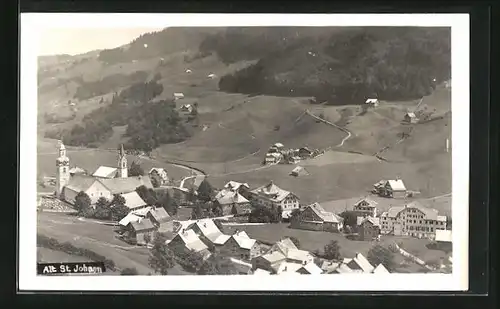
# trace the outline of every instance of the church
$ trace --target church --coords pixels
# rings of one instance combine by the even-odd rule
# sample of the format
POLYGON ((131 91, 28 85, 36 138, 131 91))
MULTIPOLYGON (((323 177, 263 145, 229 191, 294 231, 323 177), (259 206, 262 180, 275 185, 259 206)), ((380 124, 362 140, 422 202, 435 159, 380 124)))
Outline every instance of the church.
POLYGON ((87 175, 83 173, 74 173, 74 169, 70 169, 70 161, 66 154, 66 148, 61 141, 59 149, 59 156, 56 160, 57 173, 56 174, 56 193, 59 198, 71 204, 74 204, 76 196, 81 191, 85 192, 90 198, 93 205, 101 197, 105 197, 108 201, 112 200, 115 194, 125 195, 128 193, 135 193, 136 188, 143 185, 149 188, 153 188, 151 181, 149 176, 144 176, 128 177, 128 170, 126 154, 122 144, 118 151, 117 168, 101 166, 91 175, 87 175))

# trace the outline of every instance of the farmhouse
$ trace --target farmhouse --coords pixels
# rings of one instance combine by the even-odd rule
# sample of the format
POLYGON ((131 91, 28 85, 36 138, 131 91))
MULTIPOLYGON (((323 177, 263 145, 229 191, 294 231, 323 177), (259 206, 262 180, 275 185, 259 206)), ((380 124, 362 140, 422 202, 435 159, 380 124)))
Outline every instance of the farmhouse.
POLYGON ((297 156, 288 156, 288 164, 296 164, 300 162, 301 160, 301 158, 297 156))
POLYGON ((129 223, 127 227, 127 232, 126 230, 125 236, 127 240, 133 243, 140 244, 144 244, 149 243, 152 238, 153 232, 157 229, 149 219, 144 219, 140 218, 138 221, 134 221, 129 223))
POLYGON ((297 154, 300 158, 304 159, 312 157, 312 156, 314 152, 310 149, 307 147, 302 147, 298 149, 297 154))
POLYGON ((404 121, 408 123, 412 123, 413 124, 418 122, 419 120, 414 112, 409 112, 404 115, 404 121))
POLYGON ((314 203, 310 205, 301 210, 299 214, 291 219, 291 228, 319 231, 340 232, 343 226, 343 218, 331 212, 328 212, 323 209, 319 203, 314 203))
POLYGON ((402 180, 401 179, 398 179, 394 180, 383 180, 374 185, 374 192, 381 196, 387 197, 398 198, 405 198, 406 196, 407 190, 402 180))
POLYGON ((388 211, 381 214, 380 218, 381 230, 382 234, 391 234, 399 236, 403 235, 424 238, 434 239, 436 235, 436 230, 446 230, 446 216, 439 216, 437 210, 421 206, 419 203, 414 201, 403 206, 391 207, 388 211))
POLYGON ((280 162, 283 158, 282 154, 277 152, 272 152, 274 153, 267 153, 265 157, 265 164, 276 164, 280 162))
POLYGON ((368 98, 365 102, 365 104, 376 107, 377 106, 379 105, 379 100, 375 98, 368 98))
POLYGON ((281 253, 285 257, 285 261, 291 263, 297 263, 303 265, 308 263, 313 262, 314 258, 308 251, 298 249, 292 241, 288 238, 284 238, 274 244, 266 253, 267 254, 277 252, 281 253))
POLYGON ((380 235, 380 222, 379 218, 371 217, 357 217, 357 228, 359 240, 365 240, 370 241, 376 238, 380 235))
POLYGON ((220 244, 221 239, 225 239, 225 237, 219 237, 224 235, 215 224, 213 220, 209 219, 200 219, 202 220, 197 220, 187 226, 186 230, 190 231, 191 229, 206 245, 210 246, 216 244, 220 244))
POLYGON ((234 181, 229 181, 229 182, 225 184, 222 190, 218 192, 218 194, 214 197, 217 199, 221 197, 229 192, 237 192, 241 195, 247 199, 249 198, 249 192, 250 188, 248 184, 246 183, 241 183, 234 181))
POLYGON ((127 207, 132 211, 147 207, 147 203, 139 196, 137 192, 133 191, 128 193, 123 194, 119 194, 125 199, 125 206, 127 207))
MULTIPOLYGON (((272 274, 276 274, 282 262, 286 260, 286 256, 276 250, 275 252, 267 253, 266 254, 257 256, 252 259, 252 269, 261 269, 268 272, 272 274)), ((300 268, 300 263, 299 266, 300 268)))
POLYGON ((173 92, 173 99, 176 100, 182 99, 184 98, 184 94, 179 92, 175 92, 174 94, 173 92))
POLYGON ((118 170, 117 168, 104 166, 100 166, 92 175, 94 177, 101 178, 105 178, 109 179, 110 178, 114 178, 117 176, 118 170))
POLYGON ((246 214, 250 213, 252 209, 250 203, 247 199, 237 192, 222 190, 217 194, 218 196, 215 203, 222 208, 222 213, 224 216, 234 214, 232 215, 242 214, 246 214))
POLYGON ((390 273, 383 264, 380 264, 376 267, 375 268, 372 273, 375 274, 388 274, 390 273))
POLYGON ((353 210, 357 216, 366 217, 364 216, 376 217, 377 215, 377 208, 376 206, 378 203, 368 198, 362 198, 355 203, 353 207, 353 210))
POLYGON ((361 253, 357 253, 355 257, 353 258, 346 258, 343 260, 343 264, 344 264, 350 268, 354 272, 368 273, 372 273, 375 268, 369 262, 361 253))
POLYGON ((160 185, 164 185, 168 183, 169 179, 166 170, 162 168, 152 168, 148 173, 150 177, 151 178, 155 177, 160 180, 160 185))
POLYGON ((266 185, 262 186, 251 191, 251 196, 259 205, 271 208, 274 206, 276 209, 281 207, 282 213, 282 218, 289 218, 293 209, 300 209, 299 199, 296 195, 288 191, 282 189, 277 186, 271 181, 266 185))
POLYGON ((239 231, 232 235, 224 244, 219 250, 222 255, 236 258, 249 261, 260 254, 260 248, 256 240, 251 238, 243 231, 239 231))
POLYGON ((87 173, 87 171, 82 168, 76 166, 74 167, 69 170, 70 176, 73 176, 78 174, 79 175, 86 175, 87 173))
POLYGON ((177 234, 172 240, 168 242, 168 247, 172 249, 174 252, 181 253, 189 253, 193 251, 201 254, 205 259, 209 257, 210 253, 207 246, 203 243, 193 230, 181 229, 177 234))
POLYGON ((300 274, 309 274, 316 275, 324 273, 322 272, 324 271, 313 262, 311 262, 307 264, 300 267, 296 272, 300 274))
POLYGON ((301 176, 305 176, 309 175, 309 173, 305 168, 301 166, 298 166, 294 168, 290 174, 292 176, 298 177, 301 176))
POLYGON ((147 218, 158 228, 163 224, 171 221, 172 219, 163 207, 152 207, 147 210, 146 218, 147 218))

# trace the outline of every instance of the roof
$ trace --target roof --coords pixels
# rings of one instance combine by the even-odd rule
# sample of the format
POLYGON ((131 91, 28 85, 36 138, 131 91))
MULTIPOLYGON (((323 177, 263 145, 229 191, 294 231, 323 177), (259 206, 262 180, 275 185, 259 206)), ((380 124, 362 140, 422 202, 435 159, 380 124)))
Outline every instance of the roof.
POLYGON ((285 255, 277 251, 275 251, 271 253, 267 253, 261 256, 262 258, 266 260, 272 264, 286 259, 285 255))
POLYGON ((145 217, 150 211, 153 208, 150 206, 132 211, 130 212, 136 215, 141 217, 145 217))
POLYGON ((137 215, 133 213, 129 213, 123 218, 119 221, 119 225, 126 226, 130 223, 133 222, 140 220, 142 217, 137 215))
POLYGON ((402 180, 400 179, 396 180, 388 180, 387 183, 390 187, 392 190, 397 191, 405 191, 406 189, 406 188, 402 180))
POLYGON ((354 271, 345 264, 341 264, 336 268, 335 268, 333 272, 336 273, 342 274, 345 273, 353 273, 354 271))
POLYGON ((184 96, 184 94, 180 92, 174 92, 174 96, 184 96))
POLYGON ((368 203, 370 205, 367 207, 374 207, 379 204, 375 201, 369 198, 365 197, 364 197, 360 199, 354 203, 354 206, 358 206, 360 203, 364 201, 368 203))
POLYGON ((229 181, 224 187, 225 189, 236 190, 240 189, 242 186, 247 188, 248 189, 249 189, 249 185, 246 183, 242 183, 234 181, 229 181))
POLYGON ((283 144, 278 142, 279 143, 276 143, 272 146, 276 147, 280 148, 285 146, 283 144))
POLYGON ((230 257, 229 259, 239 271, 247 273, 252 269, 252 264, 235 258, 230 257))
POLYGON ((299 166, 295 167, 292 171, 292 173, 305 175, 309 174, 307 170, 303 167, 302 166, 299 166))
POLYGON ((251 249, 253 245, 257 242, 255 241, 257 240, 249 238, 247 234, 244 232, 237 232, 231 236, 236 242, 240 248, 247 249, 251 249))
POLYGON ((408 116, 412 118, 416 117, 415 113, 413 112, 410 112, 406 113, 406 116, 408 116))
POLYGON ((308 152, 313 152, 309 147, 305 146, 300 148, 299 147, 299 151, 304 150, 308 152))
POLYGON ((167 179, 167 173, 165 169, 161 168, 152 168, 149 172, 148 174, 152 174, 151 173, 155 172, 160 176, 165 179, 166 177, 167 179))
POLYGON ((217 198, 218 203, 222 205, 235 204, 241 204, 250 203, 247 199, 237 192, 228 192, 223 190, 218 193, 222 193, 223 194, 218 194, 219 198, 217 198))
POLYGON ((71 177, 69 182, 66 186, 66 188, 68 188, 76 192, 85 191, 90 188, 90 187, 93 183, 97 181, 94 177, 85 175, 81 175, 77 174, 71 177))
POLYGON ((209 248, 199 239, 199 238, 193 230, 185 230, 180 232, 176 235, 176 237, 180 237, 183 242, 188 249, 198 252, 209 248))
POLYGON ((253 190, 252 189, 252 193, 262 196, 265 196, 271 200, 271 201, 280 202, 286 198, 291 192, 282 189, 277 186, 271 181, 266 185, 257 188, 253 190))
POLYGON ((270 275, 270 272, 269 271, 258 268, 252 273, 255 275, 270 275))
POLYGON ((358 216, 357 219, 357 225, 360 225, 367 221, 371 223, 375 226, 380 226, 380 218, 376 217, 362 217, 358 216))
POLYGON ((346 263, 348 267, 354 270, 361 270, 365 273, 371 273, 374 269, 374 268, 369 262, 361 253, 357 253, 355 257, 350 261, 346 263))
POLYGON ((74 166, 76 167, 71 168, 69 171, 70 174, 87 173, 86 172, 83 168, 78 167, 74 166))
POLYGON ((140 231, 153 229, 155 228, 152 222, 148 219, 140 218, 140 220, 134 222, 130 222, 130 223, 135 231, 140 231))
POLYGON ((343 221, 343 218, 331 212, 329 212, 325 211, 319 203, 316 202, 312 204, 307 206, 306 208, 310 208, 325 222, 339 223, 343 221))
POLYGON ((388 217, 393 218, 395 218, 404 208, 404 206, 396 206, 389 208, 389 209, 386 213, 388 217))
POLYGON ((323 272, 324 271, 313 262, 310 262, 300 268, 299 269, 299 270, 303 269, 309 274, 322 274, 323 272))
POLYGON ((275 246, 284 254, 286 254, 286 251, 290 249, 298 249, 290 238, 286 237, 288 238, 284 238, 275 243, 275 246))
POLYGON ((117 168, 104 166, 101 166, 97 168, 97 170, 91 175, 95 177, 110 178, 114 178, 116 174, 117 170, 117 168))
POLYGON ((276 158, 280 158, 281 156, 281 154, 279 153, 273 152, 275 153, 267 153, 266 156, 267 158, 271 157, 276 158))
POLYGON ((320 268, 324 271, 328 272, 332 271, 338 267, 339 265, 340 264, 335 262, 324 260, 322 263, 320 268))
POLYGON ((436 229, 435 234, 435 239, 436 241, 445 242, 452 242, 452 230, 446 230, 436 229))
POLYGON ((149 176, 137 176, 135 177, 120 178, 104 179, 100 179, 99 181, 110 190, 112 194, 120 194, 135 191, 135 189, 143 185, 149 188, 153 187, 150 180, 149 176))
POLYGON ((202 220, 197 220, 190 224, 187 229, 190 230, 195 226, 197 226, 203 236, 207 238, 211 241, 214 242, 219 236, 223 234, 218 228, 215 224, 213 220, 209 219, 200 219, 202 220))
POLYGON ((389 274, 390 272, 385 268, 383 264, 379 264, 373 271, 374 274, 389 274))
POLYGON ((369 98, 364 102, 367 103, 374 103, 378 102, 378 99, 369 98))
POLYGON ((123 194, 119 194, 125 199, 125 206, 131 209, 141 207, 147 205, 147 203, 139 196, 137 192, 133 191, 128 193, 123 194))
POLYGON ((438 215, 437 217, 437 221, 439 221, 446 222, 447 220, 446 216, 442 216, 438 215))
POLYGON ((413 201, 405 205, 408 208, 414 208, 420 210, 425 215, 426 219, 431 220, 437 220, 438 218, 438 211, 434 209, 425 207, 420 204, 420 203, 416 201, 413 201))
POLYGON ((303 261, 308 261, 312 258, 311 254, 307 251, 298 249, 288 249, 286 252, 286 257, 289 259, 300 261, 305 262, 303 261))
POLYGON ((163 207, 157 207, 155 208, 150 210, 149 212, 154 219, 158 222, 160 223, 164 222, 169 221, 171 217, 163 207))
POLYGON ((285 262, 283 262, 279 264, 279 265, 276 269, 277 274, 284 273, 296 273, 301 267, 302 269, 302 264, 285 262))
POLYGON ((214 244, 219 245, 224 245, 231 236, 224 234, 222 234, 216 237, 213 241, 214 244))

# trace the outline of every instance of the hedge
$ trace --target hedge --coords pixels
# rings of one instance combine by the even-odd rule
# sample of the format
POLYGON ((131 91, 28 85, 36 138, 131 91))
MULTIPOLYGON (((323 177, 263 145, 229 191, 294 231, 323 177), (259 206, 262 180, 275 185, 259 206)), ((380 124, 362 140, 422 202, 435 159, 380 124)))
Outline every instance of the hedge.
POLYGON ((106 268, 112 270, 112 271, 116 270, 115 264, 113 260, 108 259, 104 256, 100 255, 93 251, 85 248, 79 248, 75 246, 68 242, 61 243, 56 239, 52 238, 42 235, 37 235, 37 244, 42 247, 49 249, 66 253, 72 255, 80 256, 88 258, 94 261, 103 262, 106 268))

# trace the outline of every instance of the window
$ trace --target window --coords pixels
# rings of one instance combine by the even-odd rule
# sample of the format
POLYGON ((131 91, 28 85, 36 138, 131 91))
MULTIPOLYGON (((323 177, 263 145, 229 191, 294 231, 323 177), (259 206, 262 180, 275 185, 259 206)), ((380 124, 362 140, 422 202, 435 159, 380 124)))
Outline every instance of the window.
POLYGON ((432 232, 434 232, 434 228, 431 227, 430 230, 432 232))
POLYGON ((422 220, 420 220, 420 224, 422 224, 422 220))

